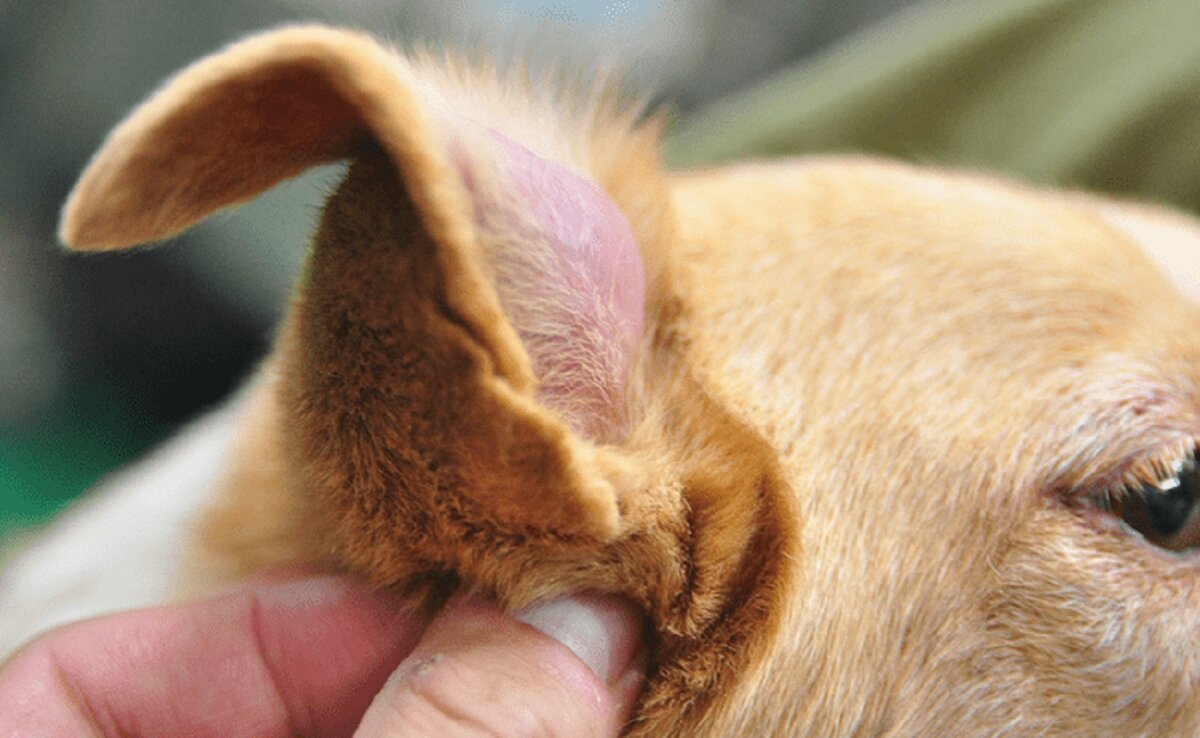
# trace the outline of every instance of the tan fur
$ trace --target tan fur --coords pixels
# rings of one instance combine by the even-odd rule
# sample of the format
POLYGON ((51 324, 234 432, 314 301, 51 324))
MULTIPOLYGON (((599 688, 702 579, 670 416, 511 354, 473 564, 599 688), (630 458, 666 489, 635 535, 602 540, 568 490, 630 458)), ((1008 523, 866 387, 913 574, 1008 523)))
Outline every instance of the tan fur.
MULTIPOLYGON (((1078 505, 1082 492, 1185 454, 1200 434, 1197 315, 1142 250, 1141 210, 981 178, 851 158, 754 164, 673 176, 658 167, 656 126, 639 127, 601 94, 574 100, 452 64, 405 60, 359 34, 300 27, 253 38, 185 72, 120 127, 90 166, 64 212, 63 239, 80 248, 115 248, 165 237, 320 161, 349 156, 352 168, 326 207, 302 282, 254 395, 237 450, 196 541, 190 586, 200 589, 295 560, 356 572, 383 586, 434 598, 460 580, 492 592, 513 608, 561 592, 592 590, 625 594, 646 609, 654 628, 653 669, 630 735, 1191 735, 1200 732, 1200 605, 1194 560, 1173 558, 1096 521, 1078 505), (601 186, 629 221, 646 267, 645 331, 617 423, 588 438, 541 400, 529 353, 509 319, 489 256, 496 238, 470 220, 473 196, 454 172, 453 146, 487 150, 479 126, 494 129, 601 186)), ((506 197, 502 178, 483 191, 506 197)))

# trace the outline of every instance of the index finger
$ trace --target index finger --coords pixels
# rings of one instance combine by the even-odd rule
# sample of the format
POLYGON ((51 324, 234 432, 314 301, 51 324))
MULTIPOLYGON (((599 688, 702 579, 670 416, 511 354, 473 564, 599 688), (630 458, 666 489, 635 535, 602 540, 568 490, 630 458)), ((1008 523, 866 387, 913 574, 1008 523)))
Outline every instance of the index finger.
POLYGON ((425 625, 419 616, 356 583, 336 577, 320 577, 247 588, 212 601, 117 614, 68 626, 31 643, 0 670, 0 735, 215 736, 222 738, 306 735, 349 735, 390 672, 414 646, 425 625))

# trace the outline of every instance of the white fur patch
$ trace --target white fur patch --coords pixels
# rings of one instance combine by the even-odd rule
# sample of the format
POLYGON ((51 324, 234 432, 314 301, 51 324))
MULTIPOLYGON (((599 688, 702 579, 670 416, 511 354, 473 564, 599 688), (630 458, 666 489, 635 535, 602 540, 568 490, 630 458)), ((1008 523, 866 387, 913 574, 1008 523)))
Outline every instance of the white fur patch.
POLYGON ((1115 205, 1103 208, 1102 214, 1107 222, 1133 238, 1160 267, 1183 294, 1194 302, 1200 302, 1200 230, 1192 220, 1180 214, 1156 207, 1115 205))
POLYGON ((197 422, 141 462, 110 477, 57 520, 0 573, 0 659, 33 636, 52 627, 109 612, 164 603, 178 590, 180 567, 194 517, 211 497, 215 482, 224 468, 241 402, 237 399, 197 422))

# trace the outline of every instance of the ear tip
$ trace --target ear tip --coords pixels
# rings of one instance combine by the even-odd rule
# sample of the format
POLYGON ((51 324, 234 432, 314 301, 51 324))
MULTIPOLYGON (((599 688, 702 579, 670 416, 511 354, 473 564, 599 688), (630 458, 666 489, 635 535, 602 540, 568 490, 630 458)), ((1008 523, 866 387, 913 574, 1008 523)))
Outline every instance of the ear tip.
POLYGON ((62 245, 73 251, 101 251, 123 248, 142 242, 124 237, 115 224, 98 213, 85 207, 85 203, 73 192, 68 198, 61 211, 57 231, 57 238, 62 245))
POLYGON ((64 204, 60 214, 57 232, 58 241, 70 250, 79 251, 97 250, 104 247, 97 235, 103 230, 96 227, 94 223, 90 224, 88 214, 82 211, 81 202, 74 191, 64 204))
POLYGON ((86 248, 80 224, 75 200, 72 195, 64 204, 60 213, 57 230, 58 241, 64 246, 72 250, 81 250, 86 248))
MULTIPOLYGON (((227 165, 222 159, 235 147, 227 141, 238 132, 263 132, 262 124, 250 114, 241 115, 229 107, 245 99, 264 99, 274 89, 266 85, 279 65, 310 69, 314 59, 328 61, 327 67, 342 69, 369 43, 374 50, 380 46, 367 34, 314 24, 299 24, 255 34, 191 65, 134 110, 108 136, 81 175, 60 211, 57 235, 63 246, 76 251, 114 250, 162 240, 187 229, 217 209, 235 205, 316 163, 341 157, 344 141, 356 136, 359 126, 341 121, 338 109, 319 121, 331 130, 328 136, 311 136, 289 153, 281 140, 254 153, 271 163, 257 171, 227 165), (186 187, 172 184, 188 179, 186 187)), ((391 68, 373 57, 369 72, 383 74, 391 68)), ((311 105, 314 117, 324 115, 319 94, 311 105)), ((285 85, 279 95, 287 96, 290 91, 285 85)))
POLYGON ((129 189, 122 181, 114 181, 112 171, 122 172, 124 167, 112 163, 113 153, 105 148, 87 166, 68 195, 60 211, 57 232, 58 241, 70 250, 90 252, 123 249, 152 241, 170 235, 153 220, 153 208, 149 206, 141 208, 133 207, 125 193, 129 189))

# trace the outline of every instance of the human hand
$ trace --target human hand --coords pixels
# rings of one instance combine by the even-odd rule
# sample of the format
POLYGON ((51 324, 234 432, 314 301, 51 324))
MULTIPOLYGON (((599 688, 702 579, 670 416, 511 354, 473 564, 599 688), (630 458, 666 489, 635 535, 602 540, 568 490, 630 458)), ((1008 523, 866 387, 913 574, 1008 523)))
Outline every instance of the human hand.
POLYGON ((616 736, 629 715, 642 682, 637 657, 643 620, 629 605, 610 599, 583 597, 537 604, 513 618, 480 599, 456 598, 429 625, 395 601, 343 578, 327 576, 252 584, 210 601, 117 614, 66 626, 37 639, 0 667, 0 736, 218 736, 222 738, 308 735, 361 737, 491 735, 616 736))

